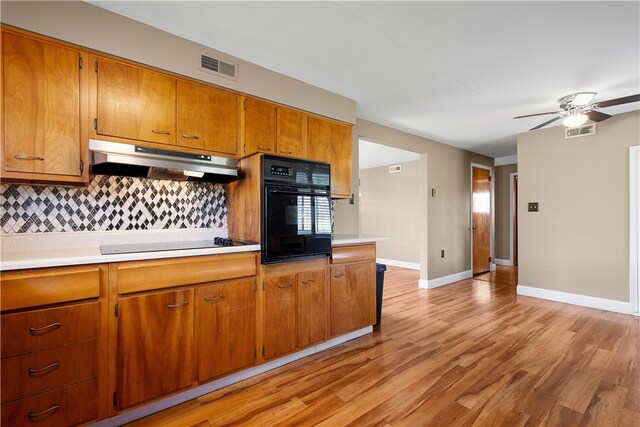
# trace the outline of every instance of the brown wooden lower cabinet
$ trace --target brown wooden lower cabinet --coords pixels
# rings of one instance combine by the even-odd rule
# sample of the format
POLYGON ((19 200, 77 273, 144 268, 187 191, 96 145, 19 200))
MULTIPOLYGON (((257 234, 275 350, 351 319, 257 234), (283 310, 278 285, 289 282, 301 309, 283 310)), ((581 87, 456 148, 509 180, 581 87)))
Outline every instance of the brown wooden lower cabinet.
POLYGON ((339 335, 363 327, 374 324, 375 320, 376 289, 375 284, 375 261, 367 261, 352 264, 334 265, 330 266, 330 314, 331 336, 339 335))
POLYGON ((247 278, 196 288, 195 324, 195 339, 198 381, 205 381, 212 378, 253 365, 256 358, 256 297, 257 287, 255 278, 247 278))
POLYGON ((294 274, 279 276, 265 278, 264 345, 263 354, 266 360, 289 353, 296 349, 296 275, 294 274))
POLYGON ((97 380, 90 380, 66 387, 1 405, 1 413, 2 426, 20 427, 25 426, 50 426, 55 427, 79 424, 97 418, 97 380))
POLYGON ((274 268, 288 269, 290 274, 267 274, 265 280, 264 319, 264 359, 269 360, 326 340, 326 332, 325 295, 326 265, 324 259, 320 264, 312 262, 296 269, 296 262, 284 264, 274 268))
POLYGON ((117 378, 117 408, 123 408, 193 385, 193 349, 194 289, 176 291, 161 292, 119 299, 118 329, 117 378))

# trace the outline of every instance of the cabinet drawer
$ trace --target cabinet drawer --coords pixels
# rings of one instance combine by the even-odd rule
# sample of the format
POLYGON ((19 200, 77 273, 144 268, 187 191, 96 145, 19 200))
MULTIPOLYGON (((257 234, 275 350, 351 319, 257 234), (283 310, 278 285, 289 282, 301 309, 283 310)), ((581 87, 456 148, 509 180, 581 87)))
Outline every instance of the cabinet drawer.
POLYGON ((122 294, 187 285, 251 276, 256 275, 256 256, 254 252, 229 255, 217 255, 208 257, 175 259, 159 261, 153 261, 124 263, 117 265, 118 294, 122 294))
POLYGON ((2 405, 1 410, 2 425, 16 427, 36 425, 40 427, 49 426, 61 426, 74 425, 97 418, 97 380, 91 380, 60 389, 2 405))
POLYGON ((25 271, 3 273, 0 288, 1 301, 0 308, 4 311, 36 306, 99 297, 100 269, 97 265, 88 267, 59 268, 51 269, 37 269, 25 271))
POLYGON ((2 339, 1 344, 1 356, 5 357, 58 346, 66 344, 95 338, 97 334, 98 316, 98 302, 64 307, 31 311, 20 313, 2 315, 1 322, 2 339))
POLYGON ((366 245, 340 246, 332 248, 332 257, 331 262, 332 264, 363 261, 375 260, 376 256, 375 251, 375 244, 368 244, 366 245))
POLYGON ((8 402, 30 396, 39 393, 91 379, 97 377, 97 365, 95 355, 96 340, 90 340, 22 355, 1 359, 1 373, 2 403, 8 402))

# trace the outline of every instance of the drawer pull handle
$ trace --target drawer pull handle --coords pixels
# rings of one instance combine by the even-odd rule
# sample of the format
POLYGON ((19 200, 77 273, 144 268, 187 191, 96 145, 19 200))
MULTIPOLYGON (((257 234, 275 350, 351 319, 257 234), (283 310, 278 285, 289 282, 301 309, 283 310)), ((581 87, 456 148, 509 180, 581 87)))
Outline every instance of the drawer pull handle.
POLYGON ((312 284, 316 282, 313 280, 308 280, 306 281, 302 281, 303 284, 312 284))
POLYGON ((51 412, 53 412, 58 410, 62 407, 59 405, 55 405, 50 408, 42 412, 35 414, 31 412, 28 413, 28 417, 31 419, 40 417, 51 412))
POLYGON ((43 373, 47 373, 53 370, 53 369, 57 369, 61 365, 60 362, 56 362, 51 364, 50 365, 40 369, 36 369, 30 368, 28 371, 30 376, 35 376, 38 374, 43 373))
POLYGON ((289 288, 293 286, 293 283, 288 283, 290 284, 283 285, 279 285, 277 286, 281 289, 289 288))
POLYGON ((271 149, 270 147, 266 147, 258 146, 258 149, 262 151, 269 151, 270 153, 271 149))
POLYGON ((42 333, 46 333, 50 332, 50 331, 61 327, 61 322, 57 322, 40 328, 36 328, 30 327, 30 330, 29 328, 31 334, 36 335, 42 333))
POLYGON ((188 303, 188 301, 183 301, 183 302, 175 304, 168 304, 167 308, 168 307, 170 309, 174 309, 184 305, 187 305, 188 303))
POLYGON ((172 134, 168 131, 152 129, 151 131, 156 134, 168 135, 172 134))
POLYGON ((222 299, 224 299, 224 295, 217 295, 219 296, 205 298, 205 301, 209 302, 213 302, 222 299))
POLYGON ((195 140, 199 139, 199 137, 195 135, 188 135, 182 134, 182 138, 187 139, 195 139, 195 140))
POLYGON ((290 150, 281 150, 280 152, 284 154, 292 154, 292 151, 290 150))
POLYGON ((345 277, 345 274, 343 273, 339 273, 341 274, 334 275, 334 278, 338 278, 345 277))
POLYGON ((42 157, 34 156, 16 155, 15 154, 15 159, 20 160, 32 160, 43 161, 46 160, 42 157))

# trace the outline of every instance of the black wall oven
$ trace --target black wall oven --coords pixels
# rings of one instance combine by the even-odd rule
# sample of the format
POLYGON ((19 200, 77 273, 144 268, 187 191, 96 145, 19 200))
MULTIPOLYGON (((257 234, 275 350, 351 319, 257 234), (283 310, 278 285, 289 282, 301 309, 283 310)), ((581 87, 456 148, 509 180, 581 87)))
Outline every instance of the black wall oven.
POLYGON ((262 158, 261 176, 262 192, 262 232, 261 239, 263 264, 330 256, 331 252, 331 239, 332 217, 330 185, 330 169, 329 164, 265 155, 262 158))

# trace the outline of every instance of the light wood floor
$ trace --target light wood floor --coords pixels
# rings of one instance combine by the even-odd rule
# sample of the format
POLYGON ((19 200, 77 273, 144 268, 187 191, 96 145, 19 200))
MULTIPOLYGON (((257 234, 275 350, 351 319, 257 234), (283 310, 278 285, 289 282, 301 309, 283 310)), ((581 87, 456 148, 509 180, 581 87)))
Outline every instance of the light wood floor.
POLYGON ((245 425, 404 426, 640 426, 640 318, 518 296, 515 292, 515 276, 510 268, 500 267, 493 277, 471 279, 428 291, 417 289, 418 272, 390 267, 386 274, 382 325, 373 334, 285 366, 138 421, 135 426, 160 425, 245 425))

